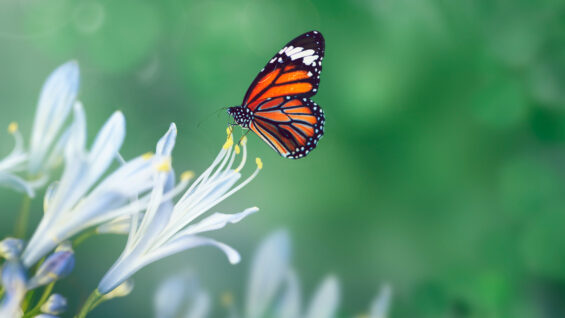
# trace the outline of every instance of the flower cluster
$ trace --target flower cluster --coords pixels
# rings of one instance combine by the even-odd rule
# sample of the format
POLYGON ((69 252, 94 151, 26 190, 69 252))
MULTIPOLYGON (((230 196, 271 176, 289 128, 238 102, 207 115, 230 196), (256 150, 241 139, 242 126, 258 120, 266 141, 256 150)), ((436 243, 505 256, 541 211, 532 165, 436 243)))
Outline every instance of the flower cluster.
POLYGON ((60 164, 63 151, 67 140, 70 136, 70 130, 65 125, 72 108, 76 101, 79 87, 79 70, 78 65, 74 60, 59 67, 49 76, 42 89, 39 99, 28 149, 26 149, 23 138, 15 121, 8 126, 8 132, 13 135, 15 142, 14 148, 10 154, 0 161, 0 185, 11 187, 32 197, 35 195, 35 190, 46 184, 49 179, 51 171, 60 164))
MULTIPOLYGON (((284 229, 273 233, 263 240, 255 253, 249 275, 245 310, 241 311, 234 305, 233 296, 225 293, 222 297, 222 302, 229 312, 229 317, 261 318, 265 317, 284 318, 333 318, 337 316, 340 299, 340 290, 338 279, 333 275, 328 275, 317 289, 306 310, 302 310, 302 300, 299 280, 297 275, 290 265, 290 239, 288 234, 284 229)), ((204 318, 211 317, 211 297, 209 293, 201 288, 197 279, 193 274, 182 273, 170 277, 163 281, 157 290, 154 301, 155 313, 156 318, 190 317, 195 318, 204 318)), ((372 302, 368 312, 358 316, 370 318, 387 318, 391 296, 391 288, 385 284, 372 302)))
POLYGON ((257 168, 245 179, 242 173, 247 161, 247 151, 245 138, 235 145, 231 131, 227 130, 227 139, 209 168, 196 178, 192 172, 181 173, 178 183, 172 163, 172 154, 177 136, 177 127, 173 122, 167 131, 157 142, 155 152, 142 154, 129 160, 122 159, 120 151, 126 135, 125 118, 121 112, 113 113, 99 131, 91 146, 87 146, 86 114, 78 98, 79 76, 78 64, 73 61, 60 66, 49 76, 41 92, 28 148, 15 122, 8 129, 15 139, 15 149, 0 162, 0 184, 25 193, 31 199, 41 187, 48 184, 43 201, 43 216, 28 242, 23 242, 23 237, 7 238, 0 242, 0 257, 5 260, 2 267, 0 297, 0 317, 54 317, 66 311, 67 302, 64 296, 52 292, 54 284, 72 272, 75 261, 74 249, 89 235, 105 233, 120 233, 128 236, 124 251, 104 276, 77 316, 83 317, 105 300, 129 294, 133 287, 131 278, 139 269, 168 256, 197 246, 212 245, 224 252, 231 263, 237 263, 240 259, 238 252, 228 245, 199 234, 220 229, 229 224, 238 222, 259 210, 255 206, 235 214, 207 213, 217 205, 252 181, 262 168, 261 159, 256 159, 257 168), (34 305, 33 293, 42 289, 44 293, 34 305), (62 165, 62 174, 56 177, 57 167, 62 165))

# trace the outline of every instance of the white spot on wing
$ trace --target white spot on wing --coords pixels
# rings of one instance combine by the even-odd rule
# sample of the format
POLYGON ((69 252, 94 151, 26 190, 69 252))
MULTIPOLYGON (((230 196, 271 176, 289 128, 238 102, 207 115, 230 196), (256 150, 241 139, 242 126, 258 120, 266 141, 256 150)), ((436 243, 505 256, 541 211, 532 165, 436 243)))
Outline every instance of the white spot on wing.
POLYGON ((297 53, 291 56, 291 59, 294 60, 305 57, 310 56, 316 52, 312 49, 308 49, 297 53))
POLYGON ((313 56, 308 56, 304 57, 303 62, 305 65, 309 65, 313 63, 314 61, 318 59, 319 56, 317 55, 311 55, 313 56))
POLYGON ((297 47, 290 50, 288 50, 284 53, 288 56, 291 56, 304 50, 303 49, 302 47, 297 47))

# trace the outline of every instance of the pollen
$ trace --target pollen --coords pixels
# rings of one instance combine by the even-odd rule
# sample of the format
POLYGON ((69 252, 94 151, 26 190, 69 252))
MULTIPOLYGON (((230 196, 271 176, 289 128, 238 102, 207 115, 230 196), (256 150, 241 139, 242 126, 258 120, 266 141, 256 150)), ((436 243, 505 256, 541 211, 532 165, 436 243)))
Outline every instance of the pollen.
POLYGON ((230 137, 232 133, 233 129, 233 128, 232 126, 228 126, 226 129, 227 136, 230 137))
POLYGON ((18 123, 16 122, 11 122, 8 126, 8 132, 12 134, 16 132, 18 129, 18 123))
POLYGON ((263 167, 263 164, 261 158, 257 157, 256 160, 255 160, 258 168, 260 171, 263 167))
POLYGON ((240 154, 241 151, 239 146, 237 144, 235 147, 235 152, 236 154, 240 154))
POLYGON ((148 160, 152 158, 154 154, 152 152, 148 152, 146 153, 141 156, 143 158, 141 159, 148 160))
POLYGON ((157 165, 157 171, 162 172, 167 172, 171 170, 171 163, 170 159, 167 159, 157 165))
POLYGON ((181 174, 181 181, 187 181, 193 178, 195 174, 194 173, 193 171, 186 171, 181 174))

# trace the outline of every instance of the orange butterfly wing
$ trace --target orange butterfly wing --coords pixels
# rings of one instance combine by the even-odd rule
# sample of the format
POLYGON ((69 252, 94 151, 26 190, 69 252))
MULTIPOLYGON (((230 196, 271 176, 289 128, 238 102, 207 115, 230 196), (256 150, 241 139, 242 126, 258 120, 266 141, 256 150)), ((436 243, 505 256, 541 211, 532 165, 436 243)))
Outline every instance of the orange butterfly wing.
POLYGON ((306 156, 317 144, 324 132, 325 117, 321 108, 308 98, 317 93, 325 50, 325 42, 323 36, 318 31, 311 31, 300 36, 291 41, 273 57, 261 71, 250 86, 241 105, 248 108, 253 114, 249 127, 253 131, 283 157, 297 159, 306 156))
POLYGON ((263 102, 257 106, 255 113, 249 127, 252 130, 283 157, 295 159, 301 158, 307 155, 311 150, 315 148, 319 140, 323 135, 324 131, 325 117, 321 108, 315 103, 309 99, 305 98, 287 98, 280 97, 263 102))
POLYGON ((323 36, 318 31, 311 31, 300 36, 291 41, 282 48, 267 64, 257 76, 250 86, 246 94, 242 103, 242 107, 247 107, 254 112, 258 105, 265 100, 271 98, 291 96, 304 97, 308 98, 316 94, 318 89, 325 49, 325 42, 323 36))

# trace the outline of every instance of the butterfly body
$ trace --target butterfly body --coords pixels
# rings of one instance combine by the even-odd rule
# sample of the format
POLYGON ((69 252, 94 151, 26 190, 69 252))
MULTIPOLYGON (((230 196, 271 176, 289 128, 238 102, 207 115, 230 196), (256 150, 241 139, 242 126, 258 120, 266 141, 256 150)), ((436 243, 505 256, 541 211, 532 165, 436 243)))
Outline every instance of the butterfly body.
POLYGON ((233 107, 229 107, 227 111, 229 115, 231 115, 234 119, 237 125, 239 125, 244 128, 248 129, 250 124, 253 119, 253 113, 247 108, 240 106, 235 106, 233 107))
POLYGON ((324 133, 325 117, 321 108, 309 98, 317 93, 325 48, 324 39, 318 31, 312 31, 301 35, 288 43, 270 60, 253 81, 246 94, 241 106, 230 107, 227 111, 234 119, 236 124, 253 131, 270 146, 282 156, 287 158, 298 159, 308 155, 313 150, 324 133))

